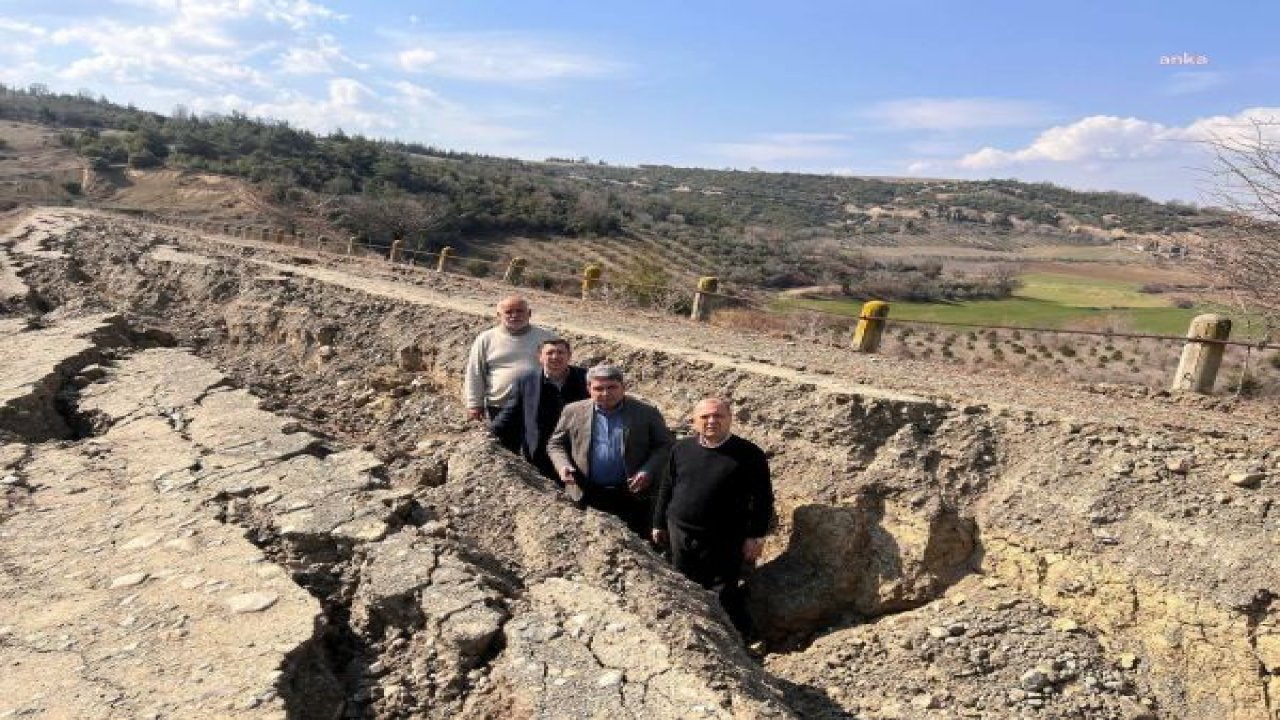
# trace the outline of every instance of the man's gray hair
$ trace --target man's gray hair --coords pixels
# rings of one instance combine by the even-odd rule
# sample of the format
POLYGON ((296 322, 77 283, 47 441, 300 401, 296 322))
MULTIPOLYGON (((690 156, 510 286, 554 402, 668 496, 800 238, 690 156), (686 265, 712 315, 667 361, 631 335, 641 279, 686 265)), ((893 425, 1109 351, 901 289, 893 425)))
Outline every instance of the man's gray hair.
POLYGON ((622 369, 616 365, 606 364, 599 364, 592 367, 587 371, 586 378, 588 382, 598 380, 615 381, 621 383, 625 383, 624 375, 622 369))

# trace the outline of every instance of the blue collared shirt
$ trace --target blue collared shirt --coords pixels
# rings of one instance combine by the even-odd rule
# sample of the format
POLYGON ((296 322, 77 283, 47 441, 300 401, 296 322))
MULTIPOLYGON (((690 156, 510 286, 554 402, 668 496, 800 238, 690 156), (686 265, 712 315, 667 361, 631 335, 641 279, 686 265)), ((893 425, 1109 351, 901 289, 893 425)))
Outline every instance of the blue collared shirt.
POLYGON ((622 405, 607 413, 597 406, 593 406, 593 426, 589 459, 589 482, 594 485, 609 487, 620 487, 626 484, 627 477, 624 455, 624 425, 622 415, 622 405))

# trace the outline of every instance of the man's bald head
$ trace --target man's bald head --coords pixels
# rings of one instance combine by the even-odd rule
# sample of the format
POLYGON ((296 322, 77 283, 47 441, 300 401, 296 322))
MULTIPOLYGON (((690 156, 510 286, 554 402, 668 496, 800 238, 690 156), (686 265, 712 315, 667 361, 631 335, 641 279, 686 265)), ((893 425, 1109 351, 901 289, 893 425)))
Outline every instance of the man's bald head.
POLYGON ((695 415, 704 410, 709 408, 716 407, 722 408, 725 412, 731 414, 732 410, 731 400, 721 397, 707 397, 700 400, 695 406, 693 411, 695 415))
POLYGON ((701 400, 696 404, 692 413, 692 422, 694 430, 703 443, 715 445, 724 441, 729 435, 732 422, 732 405, 728 399, 717 397, 709 397, 701 400))
POLYGON ((497 318, 499 322, 507 331, 515 333, 523 332, 529 326, 531 311, 528 302, 524 297, 517 295, 510 295, 500 300, 497 304, 497 318))

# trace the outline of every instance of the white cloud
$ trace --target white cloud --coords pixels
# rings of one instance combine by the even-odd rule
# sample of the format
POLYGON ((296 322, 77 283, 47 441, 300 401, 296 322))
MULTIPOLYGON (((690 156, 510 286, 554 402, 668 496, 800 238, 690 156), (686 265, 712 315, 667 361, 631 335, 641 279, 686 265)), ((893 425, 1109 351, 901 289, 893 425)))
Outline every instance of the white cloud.
POLYGON ((770 164, 783 161, 830 158, 840 154, 841 150, 837 143, 849 139, 847 135, 828 133, 779 133, 761 136, 752 142, 719 143, 708 146, 709 151, 734 163, 756 166, 770 164))
POLYGON ((37 45, 33 43, 25 43, 9 41, 0 43, 0 57, 29 60, 34 58, 38 55, 39 49, 37 45))
MULTIPOLYGON (((346 56, 332 35, 317 34, 312 26, 323 21, 341 21, 343 17, 328 7, 309 0, 110 0, 98 16, 74 17, 60 27, 44 29, 41 37, 62 60, 62 66, 47 75, 79 83, 96 83, 128 95, 159 96, 178 89, 190 93, 244 92, 245 86, 265 92, 280 93, 258 54, 275 49, 275 67, 285 74, 337 73, 340 69, 365 67, 346 56), (121 5, 137 8, 141 12, 121 13, 121 5)), ((9 21, 0 26, 0 39, 5 30, 16 24, 9 21)))
POLYGON ((400 52, 398 58, 399 64, 402 69, 409 72, 419 72, 424 70, 439 59, 439 54, 435 51, 424 48, 414 48, 400 52))
POLYGON ((195 113, 240 111, 250 116, 285 121, 297 126, 321 133, 331 132, 339 128, 378 136, 397 127, 396 117, 379 106, 380 100, 375 92, 358 81, 348 78, 334 78, 327 85, 327 96, 321 100, 290 90, 281 91, 278 97, 269 102, 259 102, 233 93, 211 98, 197 98, 189 105, 195 113))
POLYGON ((250 66, 222 56, 209 54, 189 55, 176 51, 146 50, 135 45, 116 49, 106 49, 93 55, 74 61, 57 72, 58 77, 75 81, 106 80, 125 85, 139 85, 171 81, 203 87, 217 87, 246 84, 264 88, 271 86, 269 79, 261 72, 250 66))
POLYGON ((1028 146, 1013 151, 987 147, 963 156, 958 163, 963 168, 986 170, 1038 163, 1123 162, 1153 158, 1182 156, 1200 151, 1197 144, 1213 138, 1230 138, 1253 129, 1252 120, 1280 120, 1280 108, 1251 108, 1232 116, 1216 116, 1199 119, 1184 127, 1169 126, 1139 119, 1100 115, 1087 117, 1069 125, 1055 127, 1043 132, 1028 146))
POLYGON ((26 35, 39 38, 47 37, 48 32, 45 28, 9 18, 0 17, 0 32, 4 32, 21 35, 26 35))
POLYGON ((320 20, 344 20, 344 16, 325 6, 305 0, 115 0, 120 4, 131 5, 153 11, 172 15, 176 26, 198 27, 238 20, 257 18, 286 25, 294 30, 301 30, 320 20))
POLYGON ((423 36, 407 41, 408 46, 395 56, 399 67, 408 72, 419 72, 442 77, 494 83, 518 83, 566 78, 599 77, 615 73, 621 66, 610 60, 554 48, 541 41, 511 33, 473 33, 423 36))
POLYGON ((313 47, 296 46, 288 48, 276 59, 276 66, 282 73, 294 75, 334 74, 339 64, 362 70, 368 69, 368 65, 358 62, 345 54, 337 40, 330 35, 322 35, 315 38, 313 47))
POLYGON ((1175 139, 1194 142, 1201 142, 1218 139, 1248 140, 1258 132, 1262 132, 1267 139, 1280 140, 1280 106, 1275 107, 1261 107, 1247 109, 1233 116, 1213 116, 1199 119, 1188 126, 1174 131, 1173 135, 1175 139))
POLYGON ((24 87, 48 77, 52 74, 52 69, 33 61, 25 60, 14 63, 0 63, 0 83, 11 86, 24 87))
POLYGON ((418 109, 427 108, 454 108, 454 104, 447 101, 437 92, 429 88, 407 81, 397 81, 391 85, 399 94, 399 98, 403 103, 418 109))
POLYGON ((908 98, 881 102, 866 111, 865 115, 885 127, 900 130, 940 130, 944 131, 988 128, 1033 126, 1045 122, 1048 116, 1046 111, 1040 104, 1026 101, 986 98, 908 98))
POLYGON ((442 145, 458 145, 479 151, 497 154, 504 152, 517 155, 523 154, 522 149, 514 145, 530 138, 532 134, 528 131, 504 125, 444 97, 433 89, 407 81, 397 81, 391 85, 398 93, 389 103, 402 110, 402 125, 417 132, 429 142, 442 145))
POLYGON ((329 86, 329 96, 330 102, 334 107, 357 108, 365 97, 375 97, 373 92, 357 81, 347 78, 337 78, 330 81, 329 86))
POLYGON ((1280 122, 1280 107, 1249 108, 1235 114, 1199 118, 1185 125, 1168 125, 1138 118, 1097 115, 1045 130, 1024 147, 1008 149, 987 147, 965 154, 911 159, 901 165, 908 174, 918 176, 971 178, 1014 176, 1025 180, 1048 181, 1076 188, 1130 190, 1165 199, 1200 199, 1204 191, 1205 169, 1214 165, 1205 143, 1215 140, 1241 140, 1260 132, 1269 140, 1280 143, 1280 125, 1265 125, 1260 128, 1255 123, 1280 122))
POLYGON ((1161 143, 1168 139, 1166 126, 1137 119, 1108 116, 1090 116, 1070 125, 1055 127, 1043 132, 1027 147, 1011 152, 988 147, 964 156, 960 161, 961 166, 976 169, 996 168, 1041 161, 1068 162, 1091 160, 1120 160, 1155 156, 1161 152, 1161 143))

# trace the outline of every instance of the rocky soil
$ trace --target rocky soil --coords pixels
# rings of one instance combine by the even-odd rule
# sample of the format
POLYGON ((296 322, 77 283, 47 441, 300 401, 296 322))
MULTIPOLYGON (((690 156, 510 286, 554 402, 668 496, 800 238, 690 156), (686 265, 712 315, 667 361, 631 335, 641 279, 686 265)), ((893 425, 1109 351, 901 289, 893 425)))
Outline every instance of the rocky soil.
POLYGON ((61 716, 516 717, 693 716, 857 718, 1280 718, 1280 575, 1272 558, 1280 541, 1280 423, 1272 407, 1179 397, 1129 397, 1119 389, 1054 386, 996 376, 956 377, 940 366, 847 354, 532 292, 535 318, 571 338, 579 363, 608 359, 629 368, 633 390, 660 406, 674 426, 702 394, 733 395, 739 430, 771 452, 780 509, 765 560, 752 578, 752 606, 769 654, 749 657, 710 596, 686 582, 614 520, 568 506, 539 477, 464 423, 455 397, 466 343, 488 323, 500 285, 296 248, 283 248, 71 211, 34 212, 1 239, 0 288, 8 318, 0 322, 0 451, 5 487, 0 663, 0 714, 61 716), (33 660, 61 663, 55 687, 33 660))

